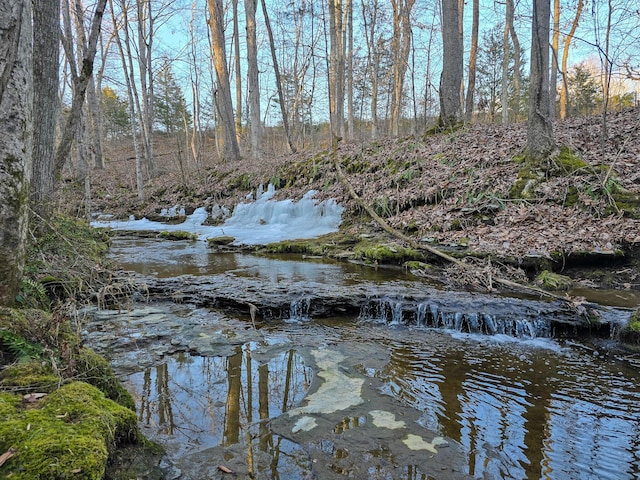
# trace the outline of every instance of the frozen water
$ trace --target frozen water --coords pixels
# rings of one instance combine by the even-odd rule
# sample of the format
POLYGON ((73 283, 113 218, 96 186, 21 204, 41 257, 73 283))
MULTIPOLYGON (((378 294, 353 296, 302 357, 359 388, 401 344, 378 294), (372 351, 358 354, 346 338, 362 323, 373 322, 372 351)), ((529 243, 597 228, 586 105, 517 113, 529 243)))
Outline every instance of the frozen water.
MULTIPOLYGON (((344 208, 334 200, 317 201, 312 198, 316 191, 310 191, 299 201, 286 200, 278 201, 273 199, 275 188, 270 184, 265 192, 261 187, 257 190, 255 202, 238 204, 231 215, 222 225, 216 226, 202 225, 210 215, 203 206, 199 208, 182 223, 173 225, 149 220, 145 218, 139 220, 107 221, 96 220, 90 224, 95 227, 105 227, 117 230, 157 231, 184 231, 195 233, 201 240, 221 236, 230 236, 235 238, 234 244, 259 245, 286 240, 312 238, 336 231, 341 223, 341 216, 344 208)), ((226 210, 214 205, 213 212, 217 217, 226 210)))

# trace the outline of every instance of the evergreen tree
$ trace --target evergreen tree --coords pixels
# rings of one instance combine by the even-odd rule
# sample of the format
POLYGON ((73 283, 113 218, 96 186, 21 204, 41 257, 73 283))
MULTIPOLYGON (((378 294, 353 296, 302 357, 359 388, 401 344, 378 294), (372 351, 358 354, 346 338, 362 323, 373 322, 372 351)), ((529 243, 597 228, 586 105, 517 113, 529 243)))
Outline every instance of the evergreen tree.
POLYGON ((155 103, 156 125, 165 132, 169 133, 173 133, 184 130, 186 120, 187 125, 191 125, 191 119, 183 93, 173 74, 170 64, 166 64, 158 73, 155 78, 155 103))
POLYGON ((596 78, 592 75, 587 64, 581 63, 574 67, 572 72, 568 75, 569 103, 570 116, 586 116, 594 114, 597 107, 602 104, 602 93, 600 85, 596 78))
POLYGON ((130 119, 128 111, 128 102, 120 98, 114 90, 109 87, 102 88, 102 109, 104 117, 104 131, 108 139, 114 139, 130 133, 130 119))

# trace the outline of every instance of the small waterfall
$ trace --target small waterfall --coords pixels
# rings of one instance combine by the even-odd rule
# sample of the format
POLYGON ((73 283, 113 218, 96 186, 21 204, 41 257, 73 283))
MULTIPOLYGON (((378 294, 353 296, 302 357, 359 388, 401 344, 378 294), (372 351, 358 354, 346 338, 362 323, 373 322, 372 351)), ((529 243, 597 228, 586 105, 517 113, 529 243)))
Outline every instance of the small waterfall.
POLYGON ((445 308, 434 303, 420 302, 412 306, 405 301, 388 298, 370 298, 361 308, 359 320, 392 325, 404 324, 430 328, 450 330, 478 335, 497 335, 501 334, 524 339, 551 336, 551 328, 549 322, 541 319, 527 319, 507 317, 501 318, 486 313, 474 312, 445 311, 445 308))
POLYGON ((309 314, 311 303, 311 299, 308 297, 302 297, 291 302, 290 309, 289 320, 292 321, 297 322, 309 320, 309 314))

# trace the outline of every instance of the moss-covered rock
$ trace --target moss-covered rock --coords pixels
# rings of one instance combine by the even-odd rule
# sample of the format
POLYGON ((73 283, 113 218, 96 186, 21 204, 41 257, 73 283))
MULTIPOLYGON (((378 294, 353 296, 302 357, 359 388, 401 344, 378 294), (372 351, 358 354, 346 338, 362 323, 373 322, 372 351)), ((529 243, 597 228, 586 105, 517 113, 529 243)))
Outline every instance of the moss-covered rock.
POLYGON ((103 478, 110 450, 121 444, 142 442, 142 437, 137 426, 137 419, 134 412, 106 398, 100 390, 84 382, 74 382, 63 386, 34 404, 24 404, 18 394, 0 394, 0 451, 5 452, 12 449, 14 454, 2 467, 3 477, 21 480, 42 478, 59 479, 71 478, 76 479, 98 480, 103 478))
POLYGON ((354 254, 355 258, 363 260, 368 263, 389 264, 396 264, 400 265, 408 261, 415 260, 419 261, 424 260, 424 255, 420 252, 413 249, 395 245, 379 244, 372 244, 368 242, 362 242, 354 247, 354 254))
POLYGON ((174 241, 182 240, 196 241, 198 238, 197 234, 191 232, 183 231, 162 231, 157 235, 161 238, 167 240, 176 240, 174 241))
POLYGON ((219 236, 207 238, 207 243, 210 248, 217 248, 223 246, 227 246, 235 241, 235 237, 229 236, 219 236))

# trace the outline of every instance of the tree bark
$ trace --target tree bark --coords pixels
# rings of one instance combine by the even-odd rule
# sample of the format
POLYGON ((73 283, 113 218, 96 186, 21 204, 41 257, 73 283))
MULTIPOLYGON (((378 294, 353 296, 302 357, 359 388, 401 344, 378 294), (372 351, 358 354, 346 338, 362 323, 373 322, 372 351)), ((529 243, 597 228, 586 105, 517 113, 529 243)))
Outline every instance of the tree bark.
POLYGON ((533 0, 532 45, 530 72, 529 113, 527 128, 527 157, 534 166, 539 166, 540 162, 546 159, 555 146, 550 115, 549 88, 549 33, 550 11, 550 0, 533 0))
POLYGON ((391 120, 391 133, 395 136, 399 136, 399 126, 402 108, 404 79, 407 68, 412 36, 410 16, 415 0, 392 0, 394 15, 394 51, 395 59, 393 67, 393 90, 391 120))
POLYGON ((237 142, 241 142, 242 128, 242 78, 240 54, 240 44, 238 18, 238 0, 232 0, 232 4, 233 10, 232 14, 233 30, 234 56, 235 78, 235 98, 236 102, 235 107, 235 126, 237 142))
POLYGON ((88 84, 93 71, 93 66, 101 24, 107 0, 98 0, 95 9, 91 24, 91 28, 87 44, 87 49, 83 57, 81 70, 79 76, 73 83, 73 95, 71 108, 68 115, 61 135, 61 139, 56 150, 54 168, 54 180, 57 181, 61 177, 62 170, 70 152, 72 142, 75 136, 80 118, 81 109, 83 105, 88 84))
POLYGON ((469 59, 467 92, 465 102, 465 122, 471 122, 473 117, 474 103, 474 97, 476 74, 477 55, 478 43, 479 21, 479 0, 473 0, 472 11, 472 30, 471 45, 469 59))
POLYGON ((237 161, 240 157, 239 148, 235 132, 235 125, 229 75, 226 57, 223 16, 223 7, 222 0, 207 0, 209 15, 209 26, 211 33, 213 62, 215 68, 218 87, 216 95, 216 103, 222 124, 224 133, 223 161, 237 161))
POLYGON ((244 0, 246 20, 247 54, 247 76, 250 138, 251 140, 251 152, 254 159, 260 159, 262 147, 261 145, 262 129, 260 111, 259 75, 257 58, 256 21, 257 0, 244 0))
POLYGON ((550 88, 550 114, 552 118, 556 118, 556 95, 557 87, 558 65, 559 42, 560 30, 560 15, 561 9, 560 4, 560 0, 554 0, 553 17, 553 27, 551 47, 551 65, 550 88))
POLYGON ((31 183, 31 199, 32 207, 42 218, 47 218, 54 189, 54 169, 55 135, 60 103, 58 94, 59 80, 60 9, 60 1, 46 0, 33 0, 33 14, 34 30, 33 45, 34 51, 48 53, 44 55, 34 55, 33 60, 34 107, 33 116, 39 120, 34 123, 33 150, 33 173, 31 183))
POLYGON ((332 137, 334 142, 344 138, 344 97, 345 75, 345 61, 343 35, 344 26, 343 17, 343 0, 329 0, 330 42, 329 81, 329 100, 330 120, 332 137))
POLYGON ((444 128, 451 128, 457 125, 461 119, 460 87, 462 79, 463 50, 459 34, 459 13, 457 0, 442 0, 442 24, 443 46, 443 67, 440 82, 440 108, 439 127, 444 128))
POLYGON ((13 304, 21 282, 24 267, 26 238, 28 224, 29 192, 31 177, 31 169, 33 130, 33 38, 31 10, 31 0, 0 0, 0 259, 0 306, 8 306, 13 304))

